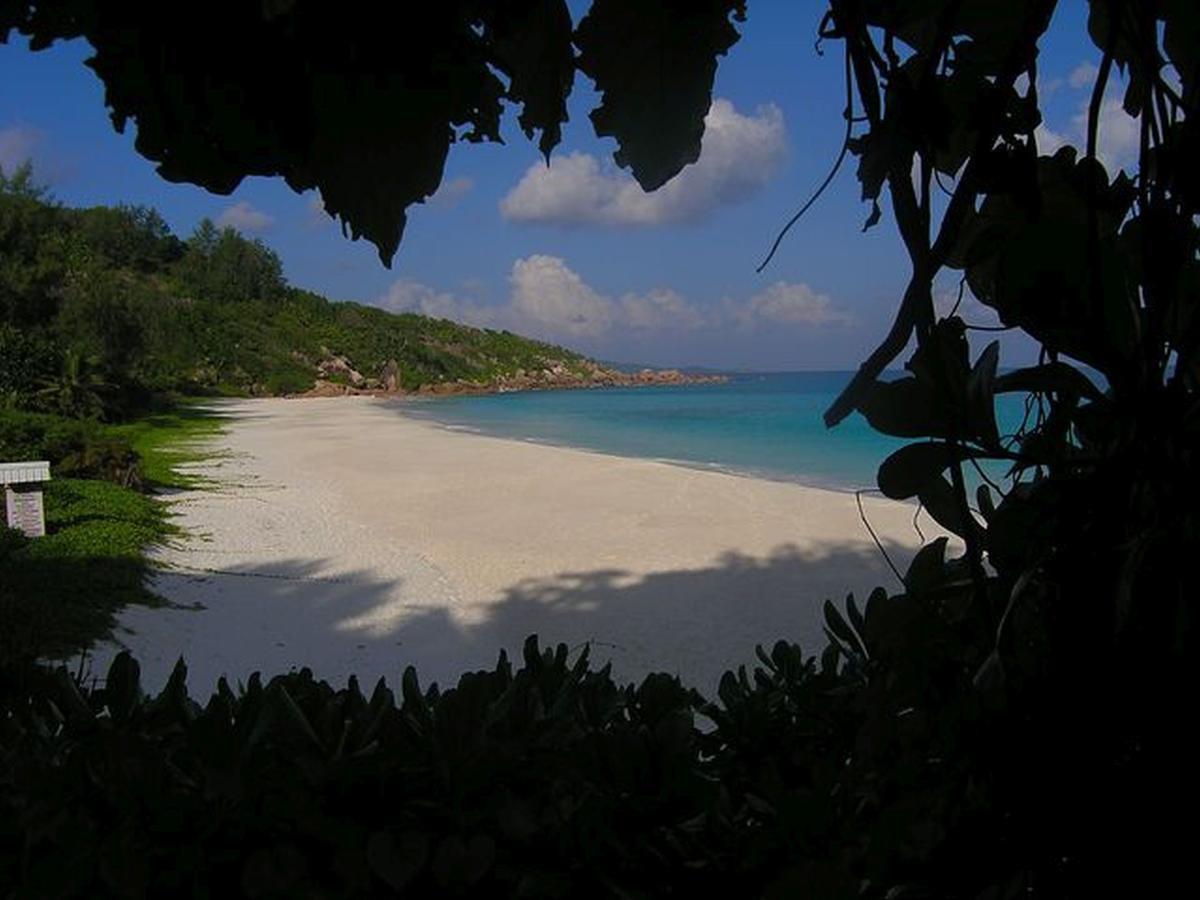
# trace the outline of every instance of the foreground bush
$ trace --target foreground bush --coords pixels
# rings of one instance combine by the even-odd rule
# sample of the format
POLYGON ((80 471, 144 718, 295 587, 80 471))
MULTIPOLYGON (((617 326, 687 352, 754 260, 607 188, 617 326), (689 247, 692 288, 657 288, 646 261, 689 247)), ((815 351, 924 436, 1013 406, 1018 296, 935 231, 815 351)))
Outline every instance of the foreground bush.
POLYGON ((108 480, 126 487, 139 487, 141 483, 140 459, 127 440, 113 434, 102 424, 89 420, 65 418, 53 415, 0 409, 0 460, 46 459, 51 462, 54 476, 108 480))
POLYGON ((1186 798, 1190 782, 1179 765, 1196 747, 1182 725, 1171 734, 1137 727, 1118 695, 1113 716, 1095 716, 1092 702, 1064 708, 1054 678, 985 685, 969 677, 975 651, 932 603, 876 592, 863 609, 826 610, 833 642, 820 661, 781 641, 754 672, 727 673, 712 704, 665 675, 651 675, 637 687, 616 685, 607 671, 527 641, 519 669, 501 655, 495 670, 465 674, 451 690, 420 689, 414 670, 405 671, 398 700, 382 681, 366 694, 355 681, 338 691, 304 670, 233 690, 223 679, 207 703, 188 697, 182 662, 160 695, 143 696, 134 659, 119 655, 101 688, 81 686, 64 670, 7 670, 0 691, 0 878, 4 896, 377 897, 1054 897, 1095 896, 1096 885, 1153 890, 1182 869, 1184 835, 1152 814, 1170 807, 1169 785, 1186 798))

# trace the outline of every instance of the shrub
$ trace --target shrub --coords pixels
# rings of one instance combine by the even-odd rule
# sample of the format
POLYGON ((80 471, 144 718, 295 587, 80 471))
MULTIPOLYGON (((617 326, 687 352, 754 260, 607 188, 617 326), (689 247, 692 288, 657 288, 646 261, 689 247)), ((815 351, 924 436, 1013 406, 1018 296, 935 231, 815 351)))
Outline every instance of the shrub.
POLYGON ((223 680, 204 705, 187 696, 182 662, 158 697, 142 696, 136 663, 124 653, 114 661, 102 688, 81 688, 65 672, 28 674, 20 691, 7 691, 0 742, 0 881, 29 896, 136 895, 368 897, 394 894, 527 897, 677 896, 702 884, 704 873, 686 868, 696 850, 686 822, 714 803, 720 788, 700 770, 693 719, 695 698, 672 677, 653 675, 636 688, 616 686, 605 669, 592 671, 585 655, 570 665, 566 646, 542 652, 532 638, 516 671, 502 654, 494 671, 468 673, 451 690, 420 689, 412 668, 404 673, 399 704, 382 680, 368 696, 352 681, 337 691, 305 670, 263 683, 257 674, 237 693, 223 680))
POLYGON ((128 487, 140 487, 141 481, 139 457, 126 440, 110 433, 104 426, 92 421, 61 418, 53 415, 0 410, 0 458, 9 460, 28 459, 45 459, 50 461, 54 475, 78 478, 104 479, 128 487))
POLYGON ((18 329, 0 321, 0 407, 22 407, 30 404, 36 386, 55 375, 60 369, 60 351, 49 339, 25 329, 18 329))

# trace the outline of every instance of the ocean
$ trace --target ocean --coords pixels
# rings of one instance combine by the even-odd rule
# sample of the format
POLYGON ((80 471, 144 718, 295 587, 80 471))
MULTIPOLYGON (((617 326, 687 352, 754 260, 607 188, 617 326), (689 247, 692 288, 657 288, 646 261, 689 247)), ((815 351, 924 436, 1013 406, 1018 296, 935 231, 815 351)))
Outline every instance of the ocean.
MULTIPOLYGON (((652 459, 845 490, 876 487, 875 473, 881 460, 906 442, 876 433, 857 412, 834 429, 825 428, 821 415, 852 376, 851 372, 733 374, 727 383, 525 392, 439 398, 407 404, 404 410, 448 426, 496 436, 586 449, 616 455, 652 459)), ((1012 396, 1002 409, 1001 421, 1020 416, 1021 401, 1012 396)))

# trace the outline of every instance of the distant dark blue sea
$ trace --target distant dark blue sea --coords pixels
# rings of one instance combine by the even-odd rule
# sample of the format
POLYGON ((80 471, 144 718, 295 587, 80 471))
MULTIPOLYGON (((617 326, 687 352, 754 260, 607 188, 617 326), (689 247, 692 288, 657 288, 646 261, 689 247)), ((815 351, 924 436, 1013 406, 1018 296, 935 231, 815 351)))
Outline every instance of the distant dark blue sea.
MULTIPOLYGON (((841 489, 874 488, 877 466, 888 454, 906 442, 875 433, 857 412, 834 429, 826 429, 821 415, 851 378, 851 372, 735 374, 726 383, 692 385, 521 392, 424 400, 405 405, 405 411, 446 425, 501 437, 575 447, 617 455, 660 460, 841 489)), ((1001 421, 1020 415, 1021 402, 1015 398, 1011 409, 1001 408, 1001 421)))

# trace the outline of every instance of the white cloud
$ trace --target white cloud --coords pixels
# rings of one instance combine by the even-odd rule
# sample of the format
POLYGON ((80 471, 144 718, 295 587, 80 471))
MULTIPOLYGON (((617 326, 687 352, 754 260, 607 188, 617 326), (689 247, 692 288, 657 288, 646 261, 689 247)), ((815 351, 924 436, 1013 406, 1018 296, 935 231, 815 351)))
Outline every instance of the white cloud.
POLYGON ((959 282, 955 280, 936 284, 933 294, 935 313, 940 317, 946 317, 953 311, 969 325, 982 325, 990 327, 1000 324, 997 313, 976 298, 968 285, 964 281, 960 298, 959 282))
POLYGON ((519 319, 526 319, 550 332, 575 336, 596 336, 609 330, 614 320, 615 307, 611 300, 600 295, 584 282, 561 258, 538 254, 514 262, 510 276, 512 291, 510 302, 511 311, 519 319))
POLYGON ((1062 147, 1071 143, 1065 136, 1049 128, 1043 123, 1035 127, 1034 136, 1039 155, 1053 155, 1062 147))
POLYGON ((442 318, 482 327, 491 325, 495 317, 495 311, 447 292, 441 292, 418 282, 407 279, 400 279, 391 285, 386 295, 375 304, 393 312, 415 312, 436 318, 442 318))
POLYGON ((643 293, 631 292, 612 298, 593 288, 560 257, 538 254, 514 261, 509 276, 510 293, 505 303, 490 306, 407 279, 398 280, 376 304, 392 311, 411 311, 485 327, 500 328, 553 341, 592 341, 614 335, 642 336, 701 331, 716 335, 734 327, 742 331, 793 329, 822 329, 852 324, 852 318, 834 304, 831 298, 804 284, 777 282, 744 301, 727 299, 704 308, 669 288, 655 288, 643 293))
POLYGON ((741 115, 728 100, 715 99, 708 111, 700 158, 656 192, 645 193, 630 175, 588 153, 577 152, 553 157, 549 166, 539 163, 532 165, 499 205, 503 216, 512 221, 580 225, 652 225, 699 220, 719 207, 738 202, 762 187, 777 171, 786 151, 786 137, 782 111, 773 104, 761 105, 752 116, 741 115))
POLYGON ((645 294, 628 293, 622 296, 618 302, 621 320, 631 328, 652 331, 673 328, 693 329, 701 327, 707 323, 708 317, 676 291, 669 289, 654 289, 645 294))
POLYGON ((255 208, 246 201, 240 201, 222 212, 216 219, 216 224, 220 227, 231 227, 240 231, 251 232, 259 232, 268 229, 274 222, 274 218, 255 208))
POLYGON ((0 167, 6 174, 10 174, 23 163, 32 158, 34 151, 44 140, 44 135, 38 130, 22 124, 0 129, 0 167))
MULTIPOLYGON (((1100 120, 1097 137, 1097 157, 1112 174, 1118 169, 1136 164, 1140 140, 1140 128, 1138 120, 1128 115, 1124 110, 1122 100, 1115 96, 1109 96, 1101 103, 1100 120)), ((1080 146, 1086 147, 1087 111, 1083 107, 1071 121, 1077 134, 1082 136, 1080 146)))
POLYGON ((818 326, 850 324, 851 318, 836 307, 829 296, 816 291, 806 284, 778 281, 740 304, 734 303, 727 306, 734 320, 744 328, 765 325, 801 325, 818 326))
POLYGON ((434 194, 428 198, 427 203, 431 205, 449 209, 454 206, 473 189, 475 182, 471 177, 459 176, 442 182, 434 194))
POLYGON ((1092 85, 1099 69, 1093 64, 1089 62, 1084 62, 1079 64, 1076 68, 1072 70, 1068 77, 1068 82, 1071 88, 1078 90, 1092 85))
MULTIPOLYGON (((1102 102, 1097 137, 1097 158, 1112 175, 1120 169, 1136 165, 1139 147, 1139 121, 1125 112, 1119 93, 1119 86, 1112 87, 1102 102)), ((1051 155, 1064 145, 1075 146, 1081 157, 1086 149, 1089 100, 1084 98, 1071 119, 1067 131, 1054 130, 1044 123, 1035 129, 1035 137, 1040 155, 1051 155)))

